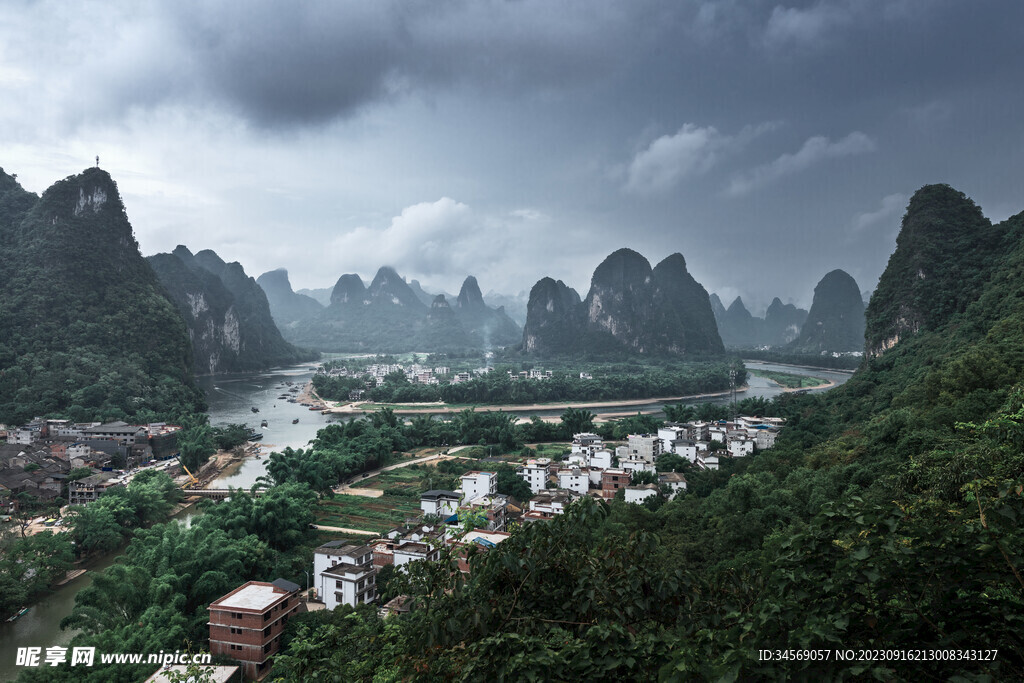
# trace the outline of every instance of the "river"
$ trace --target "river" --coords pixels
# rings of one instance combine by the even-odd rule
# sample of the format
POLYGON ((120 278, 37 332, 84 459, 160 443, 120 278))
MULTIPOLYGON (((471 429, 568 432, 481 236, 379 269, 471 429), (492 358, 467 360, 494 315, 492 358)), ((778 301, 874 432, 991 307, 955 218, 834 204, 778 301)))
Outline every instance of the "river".
MULTIPOLYGON (((31 605, 29 611, 14 622, 0 622, 0 681, 13 681, 23 668, 15 666, 17 649, 21 647, 42 647, 44 655, 46 647, 67 646, 78 630, 60 630, 60 622, 71 613, 78 592, 91 585, 95 574, 113 564, 122 553, 118 552, 92 561, 82 567, 88 570, 85 574, 56 589, 31 605)), ((196 513, 189 507, 173 516, 186 525, 196 513)))
MULTIPOLYGON (((230 468, 210 484, 209 488, 249 487, 264 473, 267 453, 287 447, 303 448, 315 437, 318 430, 338 417, 325 416, 279 397, 291 388, 287 383, 300 387, 309 381, 315 371, 316 365, 305 364, 258 373, 204 377, 199 380, 200 386, 207 392, 211 425, 243 423, 263 433, 262 459, 247 458, 239 465, 230 468), (268 427, 260 427, 262 420, 268 421, 268 427)), ((17 648, 29 646, 45 647, 68 644, 75 632, 60 631, 59 622, 71 613, 76 593, 92 583, 92 575, 113 563, 118 553, 95 561, 85 575, 56 590, 32 605, 30 611, 13 623, 0 622, 0 681, 14 680, 19 670, 14 665, 17 648)), ((850 377, 849 373, 747 361, 748 368, 815 376, 840 384, 850 377)), ((737 392, 737 399, 753 396, 773 397, 783 392, 782 388, 767 379, 750 375, 746 392, 737 392)), ((605 407, 599 411, 626 413, 639 411, 659 411, 664 403, 653 401, 647 404, 617 408, 605 407)), ((725 403, 732 400, 727 396, 691 400, 686 403, 709 402, 725 403)), ((186 509, 174 517, 187 525, 195 513, 186 509)), ((558 416, 563 410, 535 412, 541 416, 558 416)))

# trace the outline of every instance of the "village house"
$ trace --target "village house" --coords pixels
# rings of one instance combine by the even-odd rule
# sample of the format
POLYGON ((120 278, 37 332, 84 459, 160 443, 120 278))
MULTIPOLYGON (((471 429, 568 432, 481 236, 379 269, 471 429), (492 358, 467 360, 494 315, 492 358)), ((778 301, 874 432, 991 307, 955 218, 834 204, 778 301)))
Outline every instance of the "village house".
POLYGON ((393 565, 397 568, 412 562, 419 561, 437 561, 440 557, 440 548, 429 543, 413 541, 409 540, 396 545, 393 550, 393 565))
POLYGON ((557 474, 558 478, 558 488, 573 491, 581 495, 586 495, 590 485, 589 470, 586 468, 572 467, 574 468, 559 470, 557 474))
POLYGON ((340 604, 346 604, 352 606, 373 601, 376 596, 375 578, 377 571, 374 561, 374 550, 369 545, 359 546, 345 544, 340 541, 331 541, 316 548, 314 552, 314 584, 318 597, 325 605, 327 609, 332 610, 340 604))
POLYGON ((656 434, 641 434, 637 435, 628 435, 627 440, 628 456, 642 459, 650 463, 654 463, 662 451, 662 442, 656 434))
POLYGON ((653 484, 646 484, 638 486, 629 486, 625 487, 625 502, 630 503, 640 503, 649 498, 659 495, 660 491, 658 486, 653 484))
POLYGON ((458 509, 461 497, 459 493, 453 491, 443 490, 430 490, 421 494, 420 499, 421 502, 420 507, 424 514, 429 515, 433 515, 445 519, 456 513, 458 509))
POLYGON ((529 510, 521 518, 522 523, 541 521, 549 521, 557 515, 563 514, 567 506, 573 501, 581 497, 578 493, 568 490, 550 490, 538 494, 529 500, 529 510))
POLYGON ((215 656, 222 656, 239 661, 247 678, 251 680, 261 680, 269 671, 270 659, 280 650, 280 639, 286 624, 299 608, 298 585, 283 579, 270 583, 251 580, 210 604, 209 609, 210 653, 215 656))
POLYGON ((601 496, 607 498, 613 498, 616 491, 629 485, 631 481, 631 474, 622 468, 610 468, 603 471, 601 477, 601 496))
POLYGON ((109 490, 123 485, 122 480, 109 473, 99 473, 68 483, 68 505, 84 505, 93 502, 109 490))
POLYGON ((545 489, 548 475, 548 468, 551 463, 550 459, 546 458, 528 459, 526 464, 520 467, 517 472, 526 482, 530 486, 531 492, 536 493, 545 489))
POLYGON ((687 490, 687 482, 683 474, 675 472, 664 472, 659 475, 659 485, 671 488, 673 497, 687 490))
POLYGON ((497 475, 495 472, 478 471, 470 471, 460 477, 461 483, 461 490, 463 493, 463 499, 467 501, 483 496, 491 495, 496 493, 497 475))

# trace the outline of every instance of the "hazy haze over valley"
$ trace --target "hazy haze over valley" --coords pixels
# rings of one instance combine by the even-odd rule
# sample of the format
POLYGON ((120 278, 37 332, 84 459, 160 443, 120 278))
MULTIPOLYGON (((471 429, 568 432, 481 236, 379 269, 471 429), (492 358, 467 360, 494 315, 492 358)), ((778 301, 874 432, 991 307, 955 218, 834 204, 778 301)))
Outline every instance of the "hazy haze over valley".
POLYGON ((972 196, 997 221, 1018 208, 1024 153, 1019 78, 1022 56, 1014 47, 1024 8, 1017 3, 871 2, 571 3, 309 3, 284 9, 280 4, 211 2, 196 6, 120 2, 14 3, 0 26, 0 165, 34 193, 95 162, 118 179, 143 254, 170 252, 177 244, 202 245, 239 261, 250 274, 287 267, 295 289, 331 287, 342 272, 369 274, 385 263, 430 291, 456 292, 468 272, 499 293, 518 294, 546 275, 585 292, 592 271, 611 250, 626 245, 657 261, 681 251, 694 278, 727 303, 740 294, 751 313, 761 316, 774 296, 809 309, 813 288, 824 273, 841 268, 870 290, 887 262, 909 196, 925 183, 948 183, 972 196))

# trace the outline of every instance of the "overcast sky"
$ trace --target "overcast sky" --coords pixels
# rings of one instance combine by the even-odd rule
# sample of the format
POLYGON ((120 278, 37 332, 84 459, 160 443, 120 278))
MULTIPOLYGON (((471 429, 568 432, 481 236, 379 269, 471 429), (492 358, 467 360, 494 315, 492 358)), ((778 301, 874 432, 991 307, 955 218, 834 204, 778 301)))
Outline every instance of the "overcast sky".
POLYGON ((1017 1, 864 0, 804 2, 599 0, 272 2, 261 0, 182 2, 6 1, 0 11, 0 165, 35 193, 99 160, 117 181, 144 255, 170 250, 180 243, 240 261, 250 275, 286 266, 294 287, 329 287, 346 271, 369 278, 384 264, 431 289, 456 292, 465 275, 476 274, 482 289, 516 294, 547 274, 586 292, 592 271, 610 251, 628 245, 655 262, 680 251, 697 280, 728 302, 738 294, 758 313, 776 296, 809 307, 813 287, 828 270, 843 268, 866 290, 873 288, 889 257, 909 195, 924 184, 946 182, 970 195, 994 221, 1024 210, 1024 4, 1017 1))

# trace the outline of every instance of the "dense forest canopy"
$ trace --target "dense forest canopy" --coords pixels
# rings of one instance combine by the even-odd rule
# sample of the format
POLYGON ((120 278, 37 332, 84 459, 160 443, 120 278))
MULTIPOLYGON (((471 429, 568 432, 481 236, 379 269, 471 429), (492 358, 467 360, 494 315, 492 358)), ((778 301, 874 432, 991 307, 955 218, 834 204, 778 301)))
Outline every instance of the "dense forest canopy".
POLYGON ((183 320, 139 251, 114 181, 103 170, 92 168, 52 185, 39 199, 21 189, 13 178, 0 172, 0 331, 0 422, 19 423, 40 415, 59 415, 81 421, 120 419, 141 422, 172 417, 204 408, 204 399, 193 383, 191 348, 183 320))

